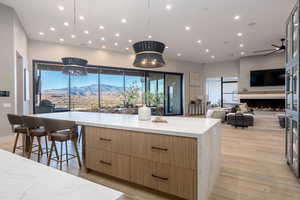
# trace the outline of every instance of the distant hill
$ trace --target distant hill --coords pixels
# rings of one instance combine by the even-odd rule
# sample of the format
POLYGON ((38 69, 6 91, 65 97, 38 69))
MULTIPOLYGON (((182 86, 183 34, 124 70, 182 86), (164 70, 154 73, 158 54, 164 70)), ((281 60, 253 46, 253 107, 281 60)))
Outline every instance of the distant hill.
MULTIPOLYGON (((71 93, 70 95, 90 96, 94 96, 97 95, 98 91, 98 84, 91 84, 93 85, 78 87, 71 87, 71 93)), ((64 96, 69 93, 68 92, 69 88, 63 88, 59 89, 51 89, 45 90, 43 91, 44 95, 54 96, 64 96)), ((101 92, 113 92, 111 93, 117 92, 121 92, 123 91, 123 87, 112 86, 112 85, 101 84, 100 86, 101 92)))

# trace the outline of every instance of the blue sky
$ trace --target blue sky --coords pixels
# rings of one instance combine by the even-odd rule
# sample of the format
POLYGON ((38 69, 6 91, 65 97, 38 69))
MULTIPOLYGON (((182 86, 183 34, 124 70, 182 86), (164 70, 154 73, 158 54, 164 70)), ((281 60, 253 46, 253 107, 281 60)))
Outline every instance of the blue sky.
MULTIPOLYGON (((68 76, 59 71, 46 71, 42 70, 42 74, 41 75, 42 79, 41 83, 42 90, 55 89, 65 88, 68 87, 68 80, 69 82, 68 76)), ((98 75, 96 74, 89 74, 86 76, 71 76, 71 87, 75 87, 73 86, 79 87, 86 86, 94 84, 98 84, 98 75)), ((113 75, 103 75, 102 73, 101 78, 101 84, 105 84, 110 85, 122 87, 123 85, 123 76, 113 75)), ((129 76, 131 77, 126 76, 126 82, 127 84, 134 81, 141 80, 137 77, 129 76)))

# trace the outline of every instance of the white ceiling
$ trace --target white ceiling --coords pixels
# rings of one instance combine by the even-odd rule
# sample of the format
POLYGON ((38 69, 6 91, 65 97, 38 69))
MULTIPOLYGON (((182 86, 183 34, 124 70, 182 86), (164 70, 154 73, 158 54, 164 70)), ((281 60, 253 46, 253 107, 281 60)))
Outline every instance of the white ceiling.
POLYGON ((85 17, 84 21, 78 20, 76 31, 73 25, 73 0, 0 0, 1 3, 14 7, 30 39, 39 40, 58 43, 60 38, 64 39, 64 44, 85 45, 99 49, 104 45, 110 50, 133 54, 129 38, 135 42, 142 40, 147 40, 147 36, 151 34, 154 40, 163 41, 169 48, 165 50, 165 57, 201 63, 229 60, 239 58, 243 50, 246 56, 252 55, 251 51, 270 48, 271 43, 278 42, 284 36, 285 22, 296 0, 149 0, 152 8, 148 9, 147 0, 77 0, 78 14, 85 17), (168 4, 172 5, 172 9, 168 11, 164 7, 168 4), (64 6, 64 11, 58 11, 58 5, 64 6), (235 15, 240 15, 240 20, 233 20, 235 15), (122 18, 128 19, 126 24, 121 23, 122 18), (237 32, 243 32, 242 38, 237 36, 237 32), (186 25, 192 28, 188 31, 184 30, 186 25), (56 27, 54 32, 50 31, 49 27, 56 27), (64 26, 64 22, 69 22, 69 27, 64 26), (84 34, 83 30, 88 30, 90 34, 84 34), (104 30, 99 29, 100 24, 104 26, 104 30), (72 39, 70 34, 75 34, 76 38, 72 39), (120 33, 120 37, 116 37, 114 33, 120 33), (204 49, 210 49, 210 53, 206 53, 204 49), (247 24, 255 22, 254 27, 247 24), (146 24, 150 16, 150 25, 146 24), (101 41, 100 37, 105 37, 105 41, 101 41), (114 42, 118 42, 118 47, 114 46, 114 42), (243 48, 239 47, 241 43, 245 44, 243 48), (41 36, 38 32, 42 32, 46 35, 41 36), (90 39, 93 44, 87 44, 90 39), (124 48, 130 47, 129 52, 124 48), (180 53, 180 58, 176 55, 180 53), (199 39, 202 43, 198 44, 199 39), (215 59, 210 58, 214 55, 215 59))

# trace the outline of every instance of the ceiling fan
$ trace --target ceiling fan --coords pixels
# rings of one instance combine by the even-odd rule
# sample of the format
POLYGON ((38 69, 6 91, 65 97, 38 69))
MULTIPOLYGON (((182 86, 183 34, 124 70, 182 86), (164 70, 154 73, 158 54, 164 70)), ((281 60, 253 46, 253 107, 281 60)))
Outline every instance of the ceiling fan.
POLYGON ((261 50, 253 51, 253 53, 267 53, 264 56, 270 55, 277 52, 281 52, 285 51, 286 47, 284 43, 285 43, 285 39, 283 37, 281 40, 281 46, 273 44, 271 45, 275 48, 271 49, 261 50))

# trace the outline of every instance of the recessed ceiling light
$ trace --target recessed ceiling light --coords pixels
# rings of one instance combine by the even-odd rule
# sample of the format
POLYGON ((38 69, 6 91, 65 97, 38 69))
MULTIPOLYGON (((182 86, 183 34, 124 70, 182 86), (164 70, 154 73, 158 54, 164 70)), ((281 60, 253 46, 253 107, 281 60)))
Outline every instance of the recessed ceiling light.
POLYGON ((101 25, 100 24, 99 29, 103 30, 105 28, 103 27, 105 26, 101 25))
POLYGON ((103 37, 99 38, 103 41, 106 39, 103 37))
POLYGON ((55 28, 54 27, 50 27, 50 31, 55 31, 55 28))
POLYGON ((66 26, 69 26, 69 23, 68 22, 64 22, 65 27, 66 26))
POLYGON ((126 22, 127 24, 127 19, 123 18, 121 19, 121 23, 125 24, 126 22))
POLYGON ((90 40, 87 42, 90 44, 92 44, 92 41, 90 40))
POLYGON ((64 10, 64 6, 60 5, 59 4, 58 8, 61 12, 62 11, 64 10))
POLYGON ((89 34, 89 31, 87 30, 84 31, 85 34, 89 34))
POLYGON ((242 48, 244 47, 244 44, 241 43, 239 46, 242 48))
POLYGON ((118 37, 121 35, 118 33, 116 33, 115 36, 118 37))
POLYGON ((185 30, 188 31, 192 28, 188 26, 185 26, 185 30))
POLYGON ((44 32, 39 32, 39 35, 43 36, 44 34, 45 36, 44 32))
POLYGON ((116 46, 118 46, 118 43, 116 42, 113 44, 116 46))
POLYGON ((102 45, 102 48, 105 49, 107 47, 104 45, 102 45))
POLYGON ((132 40, 128 40, 129 43, 132 43, 132 40))
POLYGON ((237 34, 238 37, 242 37, 244 35, 240 32, 238 33, 237 34))
POLYGON ((239 20, 240 18, 240 16, 239 15, 235 15, 234 18, 235 20, 239 20))
POLYGON ((245 52, 241 52, 242 57, 244 54, 245 56, 245 52))
POLYGON ((205 52, 208 53, 211 51, 208 49, 206 49, 205 52))
POLYGON ((72 38, 76 38, 76 35, 72 34, 71 37, 72 38))
POLYGON ((60 42, 64 42, 64 39, 62 38, 59 39, 60 42))
POLYGON ((202 44, 200 43, 203 41, 199 40, 197 42, 198 44, 202 44))
POLYGON ((177 53, 177 56, 180 57, 181 55, 181 53, 177 53))
POLYGON ((152 35, 148 35, 148 39, 151 39, 152 37, 152 35))
POLYGON ((170 47, 166 46, 164 47, 167 49, 170 47))
POLYGON ((168 4, 167 4, 165 8, 167 10, 171 10, 172 9, 172 5, 168 4))
POLYGON ((215 59, 215 56, 213 55, 210 57, 213 59, 215 59))
POLYGON ((81 20, 85 20, 85 17, 81 15, 82 16, 79 16, 80 21, 81 20))
POLYGON ((129 48, 127 47, 124 49, 129 50, 129 48))

